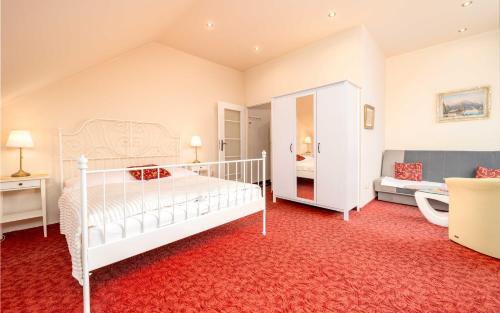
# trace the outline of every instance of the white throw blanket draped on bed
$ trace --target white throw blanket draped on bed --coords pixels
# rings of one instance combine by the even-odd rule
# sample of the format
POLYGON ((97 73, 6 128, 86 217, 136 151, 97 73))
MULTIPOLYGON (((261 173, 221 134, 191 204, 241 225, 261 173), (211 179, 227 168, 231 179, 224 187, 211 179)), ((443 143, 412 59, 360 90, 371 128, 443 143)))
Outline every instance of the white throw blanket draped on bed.
MULTIPOLYGON (((141 211, 147 212, 149 216, 154 216, 162 226, 201 215, 211 211, 250 202, 261 198, 261 190, 259 186, 251 184, 195 175, 196 176, 176 177, 175 180, 171 177, 160 179, 160 186, 157 180, 126 182, 126 203, 124 199, 124 189, 122 183, 106 184, 105 197, 103 185, 88 186, 88 221, 89 229, 97 230, 89 233, 102 233, 102 227, 106 220, 106 226, 110 225, 123 227, 125 217, 128 230, 129 219, 141 220, 141 211), (158 203, 160 203, 160 216, 158 216, 158 203), (160 188, 160 197, 158 197, 158 188, 160 188), (126 204, 124 217, 124 202, 126 204), (106 207, 104 211, 104 201, 106 207), (175 206, 171 205, 175 202, 175 206)), ((61 231, 66 237, 72 260, 72 275, 82 284, 81 249, 80 209, 80 190, 77 186, 72 188, 65 188, 59 200, 61 231)), ((96 240, 90 240, 90 245, 95 244, 96 240)))
POLYGON ((392 177, 383 177, 381 183, 381 185, 399 188, 416 189, 416 190, 420 189, 433 188, 440 188, 444 189, 446 188, 446 184, 442 183, 425 181, 414 181, 397 179, 392 177))

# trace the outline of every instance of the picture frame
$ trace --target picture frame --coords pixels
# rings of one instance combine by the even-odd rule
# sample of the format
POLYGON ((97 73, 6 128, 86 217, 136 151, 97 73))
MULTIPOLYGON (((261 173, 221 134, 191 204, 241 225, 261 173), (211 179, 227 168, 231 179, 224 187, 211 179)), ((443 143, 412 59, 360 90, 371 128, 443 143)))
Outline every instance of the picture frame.
POLYGON ((478 87, 458 90, 440 93, 437 96, 437 122, 446 122, 472 120, 483 119, 489 118, 491 108, 490 107, 490 86, 478 87))
POLYGON ((374 128, 375 112, 375 107, 367 104, 365 104, 364 107, 364 128, 367 129, 372 129, 374 128))

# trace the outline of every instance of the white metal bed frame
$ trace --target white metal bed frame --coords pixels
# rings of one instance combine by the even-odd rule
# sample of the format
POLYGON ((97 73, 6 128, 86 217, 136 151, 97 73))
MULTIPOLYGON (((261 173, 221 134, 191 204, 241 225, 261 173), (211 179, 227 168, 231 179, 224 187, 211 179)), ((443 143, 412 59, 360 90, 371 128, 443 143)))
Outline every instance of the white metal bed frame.
MULTIPOLYGON (((236 174, 236 182, 251 183, 255 163, 257 164, 258 182, 262 181, 261 192, 257 198, 222 209, 219 204, 211 210, 209 201, 208 213, 177 222, 161 225, 159 217, 155 230, 144 231, 144 215, 149 213, 142 210, 139 220, 142 220, 141 233, 128 236, 125 220, 122 239, 106 243, 106 220, 103 224, 104 243, 89 248, 87 174, 103 174, 103 213, 106 209, 106 173, 123 172, 124 195, 126 194, 125 188, 127 171, 140 169, 143 177, 145 169, 157 169, 158 176, 161 168, 189 167, 194 164, 171 164, 179 161, 180 138, 172 135, 164 126, 154 123, 100 119, 94 119, 85 122, 78 131, 66 134, 59 130, 61 189, 67 178, 72 177, 71 167, 76 168, 77 161, 80 175, 80 194, 81 260, 83 275, 83 312, 90 313, 90 289, 89 276, 91 271, 130 257, 162 246, 249 215, 261 211, 263 212, 262 234, 266 235, 266 197, 265 182, 266 152, 262 151, 262 158, 243 160, 197 163, 197 165, 209 166, 208 177, 211 177, 211 169, 216 168, 217 182, 221 183, 221 173, 233 166, 236 170, 241 169, 240 180, 236 174), (129 168, 131 163, 144 162, 155 162, 162 165, 162 159, 165 165, 129 168), (247 182, 247 174, 251 174, 247 182)), ((126 197, 124 196, 123 210, 126 219, 126 197)), ((158 188, 158 199, 160 198, 160 188, 158 188)), ((161 205, 158 200, 158 213, 161 205)), ((141 184, 144 190, 144 179, 141 184)), ((141 199, 144 201, 144 191, 141 199)), ((172 202, 174 210, 176 205, 172 202)))

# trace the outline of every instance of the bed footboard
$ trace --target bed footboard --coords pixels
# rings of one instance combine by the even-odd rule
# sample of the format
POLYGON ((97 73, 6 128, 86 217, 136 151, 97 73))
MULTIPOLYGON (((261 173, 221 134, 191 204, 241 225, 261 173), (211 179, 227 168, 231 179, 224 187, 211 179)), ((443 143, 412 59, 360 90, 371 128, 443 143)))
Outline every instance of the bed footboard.
MULTIPOLYGON (((262 234, 266 236, 266 152, 262 151, 262 158, 243 160, 197 163, 198 167, 208 167, 208 175, 205 179, 206 186, 202 184, 201 190, 206 187, 205 197, 199 196, 191 200, 188 196, 189 190, 179 188, 176 191, 176 178, 172 175, 169 190, 171 201, 165 199, 165 190, 161 188, 161 169, 174 170, 178 168, 190 168, 193 164, 160 165, 131 168, 88 170, 88 161, 83 155, 79 158, 80 182, 81 261, 83 290, 83 313, 90 313, 90 286, 89 279, 90 271, 159 247, 258 212, 262 211, 262 234), (102 215, 102 236, 103 240, 100 244, 89 246, 89 196, 88 175, 102 175, 102 202, 100 206, 102 215), (117 199, 107 199, 106 177, 112 173, 123 173, 123 198, 119 207, 123 209, 120 221, 107 218, 107 208, 114 205, 113 210, 117 209, 117 199), (130 170, 140 171, 142 179, 135 183, 140 184, 142 194, 138 205, 140 209, 131 216, 127 197, 126 178, 130 170), (107 239, 107 227, 113 224, 122 227, 122 238, 107 239), (134 218, 140 225, 140 231, 130 234, 128 227, 128 218, 134 218), (157 176, 146 183, 144 173, 152 169, 157 176), (153 228, 146 226, 146 216, 157 218, 153 228), (155 201, 151 209, 151 184, 155 184, 155 201), (178 198, 185 194, 186 201, 178 203, 178 198), (175 220, 180 209, 184 218, 175 220), (145 183, 150 188, 146 196, 145 183), (166 223, 163 218, 166 214, 168 218, 166 223)), ((200 194, 200 188, 198 184, 196 193, 200 194)))

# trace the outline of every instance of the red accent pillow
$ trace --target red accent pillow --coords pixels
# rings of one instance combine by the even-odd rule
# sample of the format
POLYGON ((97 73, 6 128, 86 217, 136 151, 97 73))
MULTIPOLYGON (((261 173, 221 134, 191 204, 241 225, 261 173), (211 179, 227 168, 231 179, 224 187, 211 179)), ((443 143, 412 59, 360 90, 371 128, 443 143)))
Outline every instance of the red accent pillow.
POLYGON ((500 178, 500 169, 496 169, 483 167, 482 166, 478 166, 477 165, 475 178, 500 178))
POLYGON ((408 163, 401 163, 395 162, 394 171, 394 177, 397 179, 407 180, 420 181, 422 180, 422 176, 423 166, 422 162, 408 163))
POLYGON ((301 161, 305 159, 306 158, 298 154, 296 156, 296 161, 301 161))
MULTIPOLYGON (((138 180, 142 180, 142 171, 144 171, 144 180, 158 179, 158 171, 155 167, 151 169, 147 169, 141 170, 139 169, 135 170, 131 170, 129 171, 132 176, 136 179, 138 180)), ((160 168, 160 178, 171 176, 170 172, 164 168, 160 168)), ((155 164, 148 164, 146 165, 136 166, 132 166, 129 168, 139 167, 143 167, 158 166, 155 164)))

